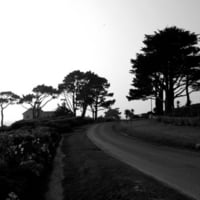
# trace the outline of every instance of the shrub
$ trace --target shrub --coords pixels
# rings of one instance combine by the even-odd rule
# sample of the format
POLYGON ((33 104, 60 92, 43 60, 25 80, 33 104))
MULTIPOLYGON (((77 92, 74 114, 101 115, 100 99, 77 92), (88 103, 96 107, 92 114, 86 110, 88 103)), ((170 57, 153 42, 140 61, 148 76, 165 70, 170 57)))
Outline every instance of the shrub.
POLYGON ((156 118, 158 119, 157 120, 160 122, 162 122, 172 124, 179 126, 200 126, 200 118, 198 117, 180 117, 164 116, 160 116, 156 118))
POLYGON ((74 118, 58 117, 48 119, 28 120, 23 120, 16 122, 9 127, 1 130, 0 135, 0 199, 9 199, 14 198, 22 200, 30 199, 29 200, 41 199, 42 192, 40 192, 42 189, 41 185, 47 180, 47 176, 51 169, 51 164, 56 151, 57 146, 61 138, 61 134, 71 131, 73 127, 75 127, 93 122, 91 119, 74 118))
MULTIPOLYGON (((31 185, 36 188, 39 188, 38 180, 45 174, 49 167, 51 163, 56 150, 56 148, 60 139, 60 135, 51 129, 46 127, 38 127, 31 129, 27 128, 12 130, 0 134, 0 182, 3 182, 5 187, 6 187, 5 191, 13 192, 21 198, 19 199, 27 199, 26 193, 30 190, 26 188, 31 185)), ((0 199, 5 199, 5 192, 0 193, 0 199)))

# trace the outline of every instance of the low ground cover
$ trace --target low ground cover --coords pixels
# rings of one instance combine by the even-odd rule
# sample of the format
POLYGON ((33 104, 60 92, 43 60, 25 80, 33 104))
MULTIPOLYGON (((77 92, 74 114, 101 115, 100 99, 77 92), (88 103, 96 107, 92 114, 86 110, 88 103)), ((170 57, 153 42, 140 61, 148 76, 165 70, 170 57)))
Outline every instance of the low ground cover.
POLYGON ((168 124, 159 122, 155 120, 151 120, 143 119, 144 120, 127 121, 123 121, 115 125, 116 130, 120 131, 122 134, 126 134, 129 136, 137 138, 148 142, 152 142, 158 144, 176 147, 182 148, 186 148, 192 150, 199 150, 200 144, 200 127, 180 126, 176 126, 172 124, 168 124))
POLYGON ((172 113, 171 112, 170 116, 183 117, 183 116, 186 117, 200 117, 200 104, 193 104, 189 106, 185 106, 178 108, 174 109, 172 113))
POLYGON ((190 126, 194 127, 196 126, 200 127, 200 117, 182 117, 166 116, 159 116, 158 118, 157 116, 157 121, 165 123, 174 125, 179 126, 190 126))

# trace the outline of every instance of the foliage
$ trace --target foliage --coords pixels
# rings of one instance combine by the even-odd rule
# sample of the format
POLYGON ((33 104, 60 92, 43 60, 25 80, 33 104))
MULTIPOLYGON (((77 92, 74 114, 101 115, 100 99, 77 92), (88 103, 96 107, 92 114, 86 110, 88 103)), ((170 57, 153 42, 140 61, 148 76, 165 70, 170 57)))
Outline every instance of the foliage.
POLYGON ((108 108, 113 104, 114 104, 115 100, 111 99, 111 100, 107 99, 113 96, 113 93, 109 93, 107 88, 111 87, 106 78, 100 77, 96 74, 90 71, 86 72, 85 73, 78 70, 77 70, 75 71, 74 71, 69 74, 64 78, 63 83, 59 84, 59 89, 60 93, 64 95, 64 101, 68 109, 76 116, 77 109, 81 111, 81 116, 84 117, 88 107, 90 107, 93 115, 93 119, 97 119, 98 115, 98 111, 103 109, 108 108))
POLYGON ((18 95, 10 91, 3 91, 5 92, 0 92, 0 101, 1 117, 1 127, 3 126, 4 116, 4 109, 5 109, 10 105, 18 102, 20 98, 18 95))
MULTIPOLYGON (((60 135, 47 127, 37 127, 33 129, 24 128, 12 130, 0 134, 0 160, 2 164, 0 166, 0 182, 4 182, 5 190, 0 190, 0 198, 5 199, 7 195, 8 199, 12 199, 10 196, 15 194, 17 198, 22 199, 33 199, 32 197, 28 197, 28 191, 32 189, 32 194, 35 189, 39 189, 36 182, 41 181, 41 179, 48 170, 49 166, 51 163, 57 146, 60 139, 60 135), (8 195, 8 190, 10 192, 8 195)), ((37 198, 37 194, 33 194, 33 197, 37 198)))
MULTIPOLYGON (((58 94, 58 93, 57 89, 56 89, 51 86, 47 86, 43 84, 44 85, 39 85, 31 90, 34 92, 31 94, 23 95, 20 101, 21 104, 28 104, 32 110, 33 114, 33 118, 39 118, 40 116, 41 111, 44 106, 52 100, 56 98, 58 94)), ((24 107, 27 109, 29 108, 24 107)))
POLYGON ((96 74, 93 73, 89 71, 89 72, 86 73, 86 76, 88 80, 88 84, 86 86, 85 90, 87 90, 88 91, 84 94, 88 94, 87 95, 85 99, 88 104, 90 107, 93 115, 93 119, 95 119, 95 121, 98 117, 98 111, 103 110, 106 108, 108 108, 115 103, 115 100, 113 99, 108 99, 112 97, 113 97, 113 93, 109 93, 108 90, 110 86, 106 78, 100 77, 96 74))
POLYGON ((62 105, 58 105, 57 110, 56 108, 55 115, 56 117, 60 116, 73 117, 73 115, 72 111, 67 108, 64 102, 62 105))
POLYGON ((200 104, 193 104, 189 106, 187 106, 179 107, 173 110, 173 112, 169 115, 171 116, 180 117, 184 116, 185 117, 200 117, 200 104))
POLYGON ((112 108, 108 109, 109 110, 105 112, 105 118, 107 119, 120 120, 121 116, 120 118, 121 112, 120 113, 119 108, 110 109, 112 108))
POLYGON ((53 117, 55 118, 45 119, 23 120, 16 122, 5 131, 0 133, 0 188, 1 186, 0 195, 0 199, 11 199, 15 197, 17 199, 24 200, 28 199, 31 200, 36 199, 40 199, 44 189, 45 182, 50 171, 53 158, 55 154, 56 149, 61 137, 61 134, 66 133, 73 130, 72 128, 87 124, 93 121, 89 119, 61 117, 53 117))
POLYGON ((59 91, 62 95, 63 94, 64 99, 63 99, 68 109, 76 116, 76 113, 78 109, 78 101, 77 97, 80 90, 84 82, 83 76, 84 78, 84 73, 79 70, 75 70, 67 75, 64 79, 62 83, 58 85, 59 91))
POLYGON ((199 39, 197 34, 175 27, 168 27, 163 30, 159 30, 152 35, 145 35, 145 39, 143 42, 145 46, 142 49, 142 53, 136 55, 136 59, 131 59, 132 67, 131 73, 134 74, 132 85, 135 88, 130 89, 129 93, 128 100, 143 99, 150 98, 154 97, 156 101, 156 110, 160 115, 163 111, 163 102, 165 102, 165 108, 167 113, 170 113, 174 108, 174 99, 181 96, 186 96, 188 106, 190 103, 190 98, 189 94, 194 91, 194 85, 200 80, 200 76, 196 76, 200 71, 200 57, 199 53, 200 49, 197 45, 199 39), (167 98, 164 100, 163 95, 167 98))
POLYGON ((172 124, 178 126, 200 126, 200 118, 198 117, 181 117, 165 116, 159 116, 158 118, 157 116, 157 120, 160 122, 163 122, 168 124, 172 124))
POLYGON ((127 109, 124 111, 125 117, 125 118, 130 120, 134 118, 134 111, 132 108, 131 110, 127 109))

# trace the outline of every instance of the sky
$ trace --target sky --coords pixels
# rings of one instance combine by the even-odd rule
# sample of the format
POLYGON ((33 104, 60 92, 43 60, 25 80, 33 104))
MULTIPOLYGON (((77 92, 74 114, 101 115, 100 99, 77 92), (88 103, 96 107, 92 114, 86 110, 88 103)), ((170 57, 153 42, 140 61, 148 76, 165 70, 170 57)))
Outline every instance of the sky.
MULTIPOLYGON (((30 93, 34 87, 40 84, 50 85, 54 87, 61 83, 65 76, 71 72, 78 69, 85 72, 89 70, 96 73, 100 76, 107 78, 111 85, 109 92, 114 92, 114 97, 117 101, 113 107, 118 107, 122 113, 127 109, 134 109, 136 114, 150 111, 150 101, 133 101, 129 102, 126 98, 131 87, 131 82, 133 77, 129 72, 131 68, 130 59, 135 57, 142 47, 145 34, 153 34, 156 30, 161 30, 168 26, 175 26, 200 34, 199 16, 200 0, 89 0, 36 0, 32 1, 28 0, 0 0, 0 91, 11 91, 19 95, 30 93)), ((5 111, 5 122, 11 122, 21 119, 22 114, 25 110, 19 105, 15 105, 8 107, 5 111)), ((49 110, 55 109, 57 103, 53 102, 44 109, 49 110)), ((200 94, 196 94, 192 96, 192 101, 196 102, 200 101, 200 94)))

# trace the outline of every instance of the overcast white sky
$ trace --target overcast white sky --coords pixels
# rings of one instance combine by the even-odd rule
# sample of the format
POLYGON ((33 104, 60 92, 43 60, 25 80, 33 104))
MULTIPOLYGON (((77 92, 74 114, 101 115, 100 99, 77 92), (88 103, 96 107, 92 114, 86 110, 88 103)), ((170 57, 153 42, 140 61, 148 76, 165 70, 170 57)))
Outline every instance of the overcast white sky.
MULTIPOLYGON (((126 109, 134 109, 136 113, 142 113, 150 110, 150 103, 138 101, 128 102, 125 96, 127 95, 130 88, 132 77, 129 71, 131 68, 130 59, 135 58, 135 54, 140 51, 145 34, 151 34, 159 29, 174 25, 196 33, 200 33, 199 14, 200 4, 200 0, 53 0, 0 0, 0 91, 6 91, 10 90, 20 95, 30 93, 33 87, 42 84, 51 85, 55 87, 60 83, 67 74, 74 70, 78 70, 85 71, 90 70, 108 79, 111 84, 110 91, 114 92, 117 101, 114 107, 119 107, 122 112, 126 109)), ((6 121, 12 121, 22 118, 21 113, 25 110, 18 106, 10 106, 5 114, 6 121)), ((193 98, 193 101, 200 100, 200 94, 193 98)))

